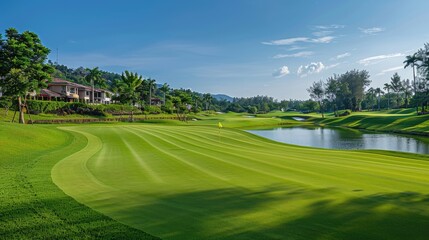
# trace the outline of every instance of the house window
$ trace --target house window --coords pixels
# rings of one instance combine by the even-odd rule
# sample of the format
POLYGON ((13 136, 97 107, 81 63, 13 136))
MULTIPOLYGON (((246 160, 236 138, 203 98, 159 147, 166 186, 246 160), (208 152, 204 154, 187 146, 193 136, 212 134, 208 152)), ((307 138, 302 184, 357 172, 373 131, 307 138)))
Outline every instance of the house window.
POLYGON ((70 93, 74 94, 75 92, 75 88, 70 88, 70 93))
POLYGON ((62 86, 61 88, 61 92, 64 93, 66 92, 66 86, 62 86))
POLYGON ((86 91, 86 96, 89 96, 90 94, 90 92, 88 91, 86 91))

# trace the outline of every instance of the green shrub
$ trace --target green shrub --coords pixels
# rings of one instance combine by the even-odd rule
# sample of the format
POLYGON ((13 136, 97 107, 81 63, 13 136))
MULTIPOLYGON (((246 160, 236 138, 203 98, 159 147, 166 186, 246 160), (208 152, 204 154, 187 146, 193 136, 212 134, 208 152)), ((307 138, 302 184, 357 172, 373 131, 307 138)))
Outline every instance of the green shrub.
POLYGON ((145 106, 144 108, 144 112, 150 114, 158 114, 162 113, 161 107, 159 106, 145 106))
MULTIPOLYGON (((26 102, 32 114, 47 113, 51 113, 60 115, 77 114, 98 116, 119 115, 124 114, 128 114, 132 111, 136 114, 143 113, 139 108, 128 105, 114 104, 103 104, 95 105, 78 102, 49 101, 30 100, 26 102)), ((162 112, 159 106, 152 106, 147 110, 151 113, 157 114, 162 112)))
POLYGON ((351 110, 347 109, 345 110, 341 110, 337 111, 335 116, 337 117, 342 116, 347 116, 351 114, 351 110))
POLYGON ((27 100, 27 105, 30 112, 34 114, 43 113, 51 113, 57 111, 57 110, 62 108, 68 104, 67 102, 57 101, 45 101, 33 100, 29 100, 28 102, 27 100))

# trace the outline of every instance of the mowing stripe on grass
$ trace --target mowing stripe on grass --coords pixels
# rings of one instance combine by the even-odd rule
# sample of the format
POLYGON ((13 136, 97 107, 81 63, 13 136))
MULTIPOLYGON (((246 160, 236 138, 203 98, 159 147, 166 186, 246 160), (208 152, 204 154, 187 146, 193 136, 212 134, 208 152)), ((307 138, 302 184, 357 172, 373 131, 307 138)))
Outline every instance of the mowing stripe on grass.
MULTIPOLYGON (((77 126, 72 128, 98 137, 105 147, 122 153, 106 155, 100 168, 96 168, 97 153, 85 160, 96 179, 114 188, 102 193, 73 189, 68 181, 56 182, 65 192, 95 209, 117 220, 166 239, 275 239, 287 237, 293 239, 325 238, 330 239, 376 239, 381 236, 373 233, 380 231, 390 239, 415 238, 429 234, 425 227, 429 222, 429 211, 427 207, 429 196, 429 161, 408 159, 402 155, 393 156, 367 152, 314 149, 277 143, 236 130, 222 129, 222 140, 219 144, 218 128, 199 126, 165 126, 150 124, 133 124, 113 126, 77 126), (158 181, 146 173, 134 174, 137 162, 143 160, 162 181, 158 181)), ((82 176, 77 168, 68 173, 71 179, 82 176)))

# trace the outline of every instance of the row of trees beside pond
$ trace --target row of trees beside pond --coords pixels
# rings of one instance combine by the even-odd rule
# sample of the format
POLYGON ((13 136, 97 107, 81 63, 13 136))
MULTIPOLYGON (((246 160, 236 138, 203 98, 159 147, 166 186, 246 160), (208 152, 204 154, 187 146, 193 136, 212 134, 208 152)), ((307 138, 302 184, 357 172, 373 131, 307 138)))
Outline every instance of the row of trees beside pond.
POLYGON ((352 111, 392 109, 415 107, 417 114, 428 114, 429 94, 429 44, 425 44, 425 46, 412 55, 406 57, 404 64, 404 68, 412 67, 413 73, 413 80, 402 79, 397 72, 391 77, 389 82, 386 83, 381 87, 374 88, 370 86, 371 82, 369 73, 365 70, 352 70, 340 75, 335 74, 324 81, 320 80, 313 83, 307 90, 311 99, 317 103, 317 108, 323 116, 325 112, 334 112, 337 116, 337 111, 348 109, 352 111))

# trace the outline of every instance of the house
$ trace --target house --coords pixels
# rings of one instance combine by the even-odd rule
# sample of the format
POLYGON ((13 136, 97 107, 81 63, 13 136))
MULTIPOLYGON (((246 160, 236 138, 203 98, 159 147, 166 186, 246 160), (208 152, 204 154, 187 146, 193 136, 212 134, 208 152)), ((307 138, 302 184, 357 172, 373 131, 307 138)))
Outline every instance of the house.
POLYGON ((60 94, 47 89, 42 89, 38 95, 38 99, 45 100, 50 100, 48 101, 54 100, 58 100, 62 99, 62 95, 60 94))
POLYGON ((113 94, 113 93, 107 90, 101 89, 94 89, 94 102, 97 103, 106 104, 110 104, 111 102, 111 98, 113 94))
POLYGON ((157 98, 151 98, 151 105, 160 106, 164 103, 163 102, 161 99, 157 98))
POLYGON ((54 78, 52 82, 48 84, 48 90, 60 94, 64 99, 64 100, 68 102, 79 101, 79 92, 77 84, 69 81, 57 78, 54 78))
POLYGON ((72 82, 62 79, 58 78, 54 78, 48 85, 48 89, 42 89, 40 93, 37 97, 43 100, 49 100, 53 99, 57 100, 61 99, 70 102, 78 101, 81 102, 90 103, 111 104, 111 99, 112 93, 109 91, 103 89, 99 89, 72 82))
POLYGON ((92 89, 91 87, 75 83, 74 85, 77 87, 78 91, 78 93, 80 101, 87 103, 92 102, 91 100, 92 98, 92 89))

